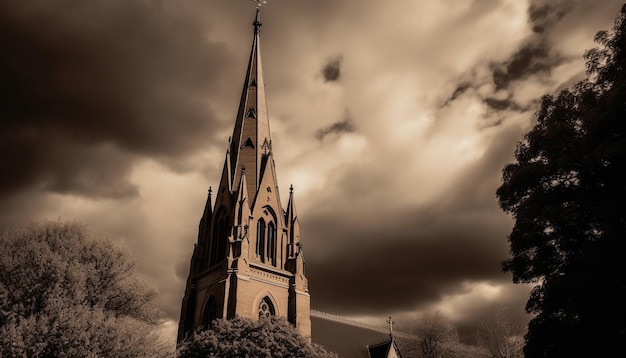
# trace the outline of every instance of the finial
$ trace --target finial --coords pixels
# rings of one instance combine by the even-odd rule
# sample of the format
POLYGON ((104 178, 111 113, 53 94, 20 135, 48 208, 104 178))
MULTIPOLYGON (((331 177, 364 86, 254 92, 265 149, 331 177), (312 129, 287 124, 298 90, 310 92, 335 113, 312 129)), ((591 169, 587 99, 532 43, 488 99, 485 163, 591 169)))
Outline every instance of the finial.
POLYGON ((241 172, 242 176, 245 175, 246 169, 245 165, 244 167, 243 165, 242 168, 241 172))
POLYGON ((393 335, 393 324, 396 322, 392 321, 392 319, 390 315, 389 318, 387 321, 388 325, 389 323, 390 336, 393 335))
POLYGON ((210 186, 208 190, 208 196, 210 197, 212 194, 212 187, 210 186))
POLYGON ((293 194, 294 189, 292 184, 291 183, 290 187, 289 191, 290 189, 290 195, 294 195, 293 194))
POLYGON ((250 0, 257 3, 256 10, 256 15, 255 20, 253 23, 254 29, 254 33, 259 35, 260 31, 260 26, 261 28, 262 24, 260 21, 260 9, 262 5, 267 4, 267 0, 250 0))
POLYGON ((256 2, 257 4, 257 9, 260 9, 261 6, 267 4, 267 0, 251 0, 252 2, 256 2))

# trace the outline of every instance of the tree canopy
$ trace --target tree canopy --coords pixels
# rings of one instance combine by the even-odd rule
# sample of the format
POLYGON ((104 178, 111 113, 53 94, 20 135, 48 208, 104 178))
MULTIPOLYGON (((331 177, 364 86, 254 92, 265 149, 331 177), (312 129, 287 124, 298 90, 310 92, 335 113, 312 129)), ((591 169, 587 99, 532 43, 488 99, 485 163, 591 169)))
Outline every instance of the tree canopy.
POLYGON ((217 319, 213 321, 211 328, 195 333, 180 343, 178 355, 181 358, 218 357, 242 357, 275 358, 291 357, 322 358, 336 358, 336 354, 328 352, 321 346, 311 342, 306 338, 300 335, 296 328, 290 324, 282 317, 272 317, 256 320, 240 317, 232 319, 217 319))
POLYGON ((448 356, 452 356, 458 342, 458 334, 448 317, 438 311, 427 314, 418 322, 415 333, 418 338, 419 351, 421 352, 421 357, 428 358, 434 358, 448 356))
POLYGON ((478 329, 477 338, 479 345, 489 352, 490 356, 496 358, 522 358, 523 354, 522 350, 524 341, 523 338, 525 327, 521 322, 514 322, 506 308, 497 305, 494 306, 482 316, 478 329))
POLYGON ((508 237, 511 257, 503 263, 504 270, 512 273, 514 283, 535 283, 526 306, 527 311, 534 314, 525 339, 524 354, 529 357, 546 357, 608 356, 611 351, 622 352, 626 322, 624 306, 626 287, 625 280, 625 250, 626 230, 625 219, 626 185, 622 171, 626 166, 626 93, 625 89, 626 43, 626 4, 616 17, 614 30, 599 32, 594 39, 602 46, 586 52, 587 78, 555 96, 545 95, 536 116, 537 122, 517 146, 514 163, 508 164, 503 171, 503 183, 496 192, 501 208, 515 218, 515 224, 508 237))
POLYGON ((63 222, 27 222, 9 229, 0 236, 0 357, 149 357, 166 356, 172 353, 161 340, 157 330, 162 314, 155 304, 156 291, 135 274, 133 261, 129 253, 104 240, 93 239, 85 227, 77 223, 63 222))

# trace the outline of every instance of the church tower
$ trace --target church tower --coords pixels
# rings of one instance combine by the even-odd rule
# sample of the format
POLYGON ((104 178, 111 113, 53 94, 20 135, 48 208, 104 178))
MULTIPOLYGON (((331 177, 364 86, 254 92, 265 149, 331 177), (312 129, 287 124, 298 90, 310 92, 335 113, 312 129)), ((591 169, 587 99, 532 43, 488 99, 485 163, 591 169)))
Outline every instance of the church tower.
POLYGON ((232 318, 238 316, 256 319, 273 315, 286 317, 305 336, 311 336, 310 299, 299 235, 299 225, 292 187, 290 191, 286 211, 281 204, 273 156, 260 53, 260 13, 257 7, 254 25, 252 47, 233 133, 229 141, 219 187, 214 194, 210 188, 204 210, 199 225, 198 238, 194 248, 181 311, 178 334, 179 341, 195 329, 208 326, 214 318, 232 318))

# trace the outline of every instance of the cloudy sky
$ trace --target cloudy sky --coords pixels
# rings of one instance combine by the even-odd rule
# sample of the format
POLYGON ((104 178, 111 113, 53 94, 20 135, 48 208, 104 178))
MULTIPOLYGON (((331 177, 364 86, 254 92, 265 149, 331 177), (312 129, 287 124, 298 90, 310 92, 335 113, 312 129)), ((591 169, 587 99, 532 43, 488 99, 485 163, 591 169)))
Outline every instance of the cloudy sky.
MULTIPOLYGON (((596 31, 610 29, 622 2, 610 0, 551 1, 545 0, 404 0, 382 1, 330 0, 270 0, 262 12, 261 46, 278 180, 283 193, 293 183, 299 212, 313 309, 382 323, 391 314, 398 323, 397 329, 409 331, 423 312, 439 310, 451 318, 468 338, 478 317, 495 304, 505 305, 521 317, 529 288, 512 284, 510 275, 501 272, 500 263, 508 254, 506 238, 513 221, 499 209, 495 195, 503 166, 512 160, 515 144, 532 125, 540 96, 561 90, 584 77, 584 51, 591 48, 596 31)), ((247 0, 21 0, 0 3, 0 229, 25 219, 55 219, 83 221, 97 236, 105 236, 130 249, 137 256, 140 272, 158 288, 171 333, 175 331, 191 253, 208 186, 218 186, 227 142, 233 126, 250 49, 255 4, 247 0)))

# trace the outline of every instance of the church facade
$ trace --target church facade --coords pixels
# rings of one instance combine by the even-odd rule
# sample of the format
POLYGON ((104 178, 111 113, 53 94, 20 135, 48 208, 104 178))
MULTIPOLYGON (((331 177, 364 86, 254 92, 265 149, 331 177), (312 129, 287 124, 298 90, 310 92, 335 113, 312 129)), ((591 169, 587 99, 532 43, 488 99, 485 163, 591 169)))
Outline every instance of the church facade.
POLYGON ((210 189, 204 210, 199 225, 197 242, 194 247, 182 305, 178 333, 178 341, 198 328, 208 327, 213 319, 222 318, 246 317, 256 319, 260 317, 273 315, 286 317, 304 336, 311 337, 310 298, 301 247, 298 217, 295 205, 293 188, 290 188, 286 210, 282 207, 272 150, 272 145, 260 54, 260 16, 257 8, 250 58, 243 84, 243 89, 232 136, 229 140, 220 182, 215 193, 210 189))

